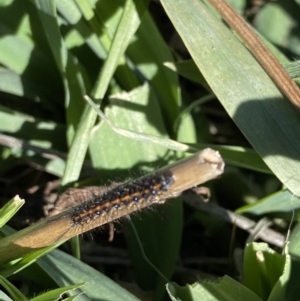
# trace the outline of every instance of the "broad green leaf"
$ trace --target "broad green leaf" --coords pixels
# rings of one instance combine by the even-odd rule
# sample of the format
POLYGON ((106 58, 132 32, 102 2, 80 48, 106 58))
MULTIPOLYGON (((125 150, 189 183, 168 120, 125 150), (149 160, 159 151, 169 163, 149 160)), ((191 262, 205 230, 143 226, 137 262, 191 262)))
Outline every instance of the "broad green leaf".
MULTIPOLYGON (((105 115, 90 98, 86 96, 85 98, 92 107, 97 113, 100 118, 104 122, 109 126, 111 130, 120 135, 136 141, 145 142, 156 144, 170 150, 181 151, 193 151, 191 150, 197 151, 197 149, 193 149, 185 144, 178 142, 174 140, 157 136, 147 134, 142 132, 138 132, 133 130, 128 130, 117 126, 109 119, 105 115)), ((122 96, 119 98, 122 99, 122 96)), ((124 99, 125 101, 128 99, 124 99)), ((191 140, 194 141, 195 139, 191 140)))
POLYGON ((261 157, 276 176, 296 195, 300 195, 300 176, 298 171, 300 167, 299 157, 300 143, 300 133, 298 129, 300 125, 300 119, 295 109, 283 96, 262 68, 245 47, 223 23, 217 19, 201 1, 191 0, 187 6, 184 0, 162 0, 161 2, 196 64, 212 89, 229 114, 261 157))
MULTIPOLYGON (((274 288, 277 283, 281 281, 285 278, 282 286, 286 284, 286 275, 280 279, 285 272, 289 273, 285 268, 286 263, 289 259, 287 255, 282 255, 275 252, 275 251, 268 247, 268 245, 264 243, 251 243, 247 245, 244 254, 244 272, 243 281, 246 287, 250 289, 264 300, 268 300, 268 299, 274 288)), ((276 287, 276 292, 280 288, 276 287)))
POLYGON ((238 209, 237 212, 240 213, 246 213, 244 212, 260 215, 271 213, 280 212, 291 212, 300 208, 300 199, 292 194, 289 190, 284 190, 275 193, 264 198, 252 204, 247 205, 238 209))
MULTIPOLYGON (((149 142, 145 143, 128 138, 116 133, 102 120, 99 125, 93 134, 93 138, 90 143, 91 155, 95 168, 112 170, 117 169, 125 170, 133 167, 134 165, 149 162, 154 162, 166 156, 167 148, 153 144, 149 142), (97 147, 101 144, 101 148, 97 147), (120 157, 120 151, 122 154, 120 157)), ((105 113, 106 117, 114 123, 117 127, 135 131, 155 136, 159 136, 163 138, 168 138, 158 103, 148 85, 145 85, 140 88, 134 90, 129 93, 125 93, 113 96, 111 100, 111 105, 106 108, 105 113)))
POLYGON ((195 283, 191 285, 187 285, 184 287, 179 287, 178 285, 169 283, 167 286, 167 290, 170 297, 172 301, 198 301, 202 300, 217 301, 261 301, 263 300, 256 295, 246 287, 231 278, 227 276, 225 276, 220 279, 216 281, 208 281, 208 280, 195 283))
MULTIPOLYGON (((290 255, 286 255, 286 259, 285 264, 282 275, 280 276, 271 293, 268 299, 268 301, 273 301, 290 300, 294 300, 298 298, 299 294, 295 294, 293 298, 289 298, 287 297, 289 293, 289 287, 291 283, 291 279, 296 279, 291 277, 292 263, 290 255)), ((294 285, 298 286, 294 280, 294 285)))
POLYGON ((292 261, 291 262, 291 272, 287 286, 285 300, 297 300, 299 296, 300 292, 299 284, 300 270, 300 223, 298 222, 294 227, 291 232, 291 235, 287 237, 287 245, 289 253, 291 256, 292 261))
POLYGON ((175 63, 171 62, 165 62, 164 65, 173 71, 177 72, 182 76, 186 77, 188 79, 198 83, 202 85, 206 88, 208 88, 207 82, 205 80, 203 76, 196 65, 193 60, 189 60, 185 61, 180 61, 175 63))

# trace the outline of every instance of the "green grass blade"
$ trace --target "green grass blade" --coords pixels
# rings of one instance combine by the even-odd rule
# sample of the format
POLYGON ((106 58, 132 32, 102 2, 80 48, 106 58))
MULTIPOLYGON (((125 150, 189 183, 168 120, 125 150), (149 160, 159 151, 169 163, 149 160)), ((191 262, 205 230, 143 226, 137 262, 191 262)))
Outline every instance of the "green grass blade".
POLYGON ((0 300, 5 301, 14 301, 2 291, 0 291, 0 297, 1 299, 0 300))
POLYGON ((60 286, 72 285, 76 283, 85 283, 85 285, 74 292, 80 292, 83 293, 79 295, 76 300, 95 300, 118 301, 138 301, 140 300, 107 277, 86 264, 67 254, 58 250, 55 250, 46 256, 38 260, 39 264, 52 279, 60 286))
POLYGON ((3 206, 0 210, 0 228, 2 228, 16 213, 23 205, 26 202, 17 195, 3 206))
POLYGON ((13 300, 27 301, 28 300, 22 292, 18 289, 10 282, 6 279, 0 275, 0 285, 4 287, 10 294, 13 298, 13 300))
MULTIPOLYGON (((99 77, 93 93, 95 98, 102 100, 120 59, 123 55, 128 45, 129 41, 136 30, 140 23, 139 15, 144 11, 145 8, 143 0, 139 1, 139 6, 135 7, 132 1, 128 0, 121 20, 109 53, 99 77), (123 27, 123 25, 130 26, 129 28, 123 27)), ((96 113, 90 106, 86 106, 85 110, 83 114, 75 137, 71 147, 66 167, 66 172, 62 181, 63 186, 64 184, 77 180, 79 175, 86 152, 90 138, 90 132, 96 120, 96 113)), ((98 149, 101 147, 99 144, 98 149)))
POLYGON ((63 287, 46 292, 38 296, 31 299, 29 300, 32 301, 44 301, 63 300, 61 301, 68 300, 73 300, 71 299, 62 299, 62 295, 67 293, 68 292, 80 287, 84 285, 84 283, 79 284, 71 285, 64 287, 63 287))
POLYGON ((119 62, 128 46, 131 39, 140 24, 141 18, 146 8, 148 1, 142 0, 136 1, 128 0, 125 5, 123 15, 121 19, 116 32, 110 49, 109 54, 106 60, 102 71, 99 75, 95 88, 94 87, 93 97, 97 99, 102 99, 106 91, 112 76, 116 69, 119 62))

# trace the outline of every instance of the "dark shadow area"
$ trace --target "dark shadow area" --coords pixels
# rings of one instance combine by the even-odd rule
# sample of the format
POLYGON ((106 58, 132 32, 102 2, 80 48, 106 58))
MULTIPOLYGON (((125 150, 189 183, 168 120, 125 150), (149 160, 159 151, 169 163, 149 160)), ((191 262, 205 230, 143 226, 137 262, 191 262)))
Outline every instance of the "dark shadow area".
POLYGON ((52 55, 46 40, 34 5, 29 2, 12 1, 11 5, 0 9, 0 15, 2 28, 0 28, 0 39, 11 37, 16 38, 14 36, 25 16, 28 14, 30 28, 33 35, 27 38, 34 41, 33 45, 21 39, 14 39, 14 43, 18 43, 15 56, 24 49, 24 53, 30 53, 30 57, 24 70, 20 75, 24 96, 27 96, 26 103, 23 98, 23 103, 14 101, 10 102, 4 100, 5 104, 21 111, 27 112, 27 107, 33 107, 33 111, 37 113, 36 117, 46 116, 50 113, 58 123, 63 120, 57 105, 63 96, 63 88, 61 82, 56 79, 60 77, 58 70, 52 60, 52 55), (37 114, 38 110, 43 114, 37 114), (5 28, 3 24, 7 25, 5 28))
POLYGON ((299 128, 300 120, 300 116, 297 108, 293 107, 286 98, 276 98, 274 99, 254 99, 242 104, 237 110, 233 117, 233 120, 242 131, 250 143, 259 140, 259 143, 252 145, 263 158, 274 155, 290 158, 296 160, 300 160, 300 133, 299 128), (243 130, 247 128, 247 132, 243 130))
POLYGON ((290 279, 293 281, 289 281, 286 286, 285 300, 298 300, 300 292, 300 288, 298 284, 297 283, 300 276, 300 258, 292 255, 291 258, 291 272, 289 276, 289 280, 290 279))

